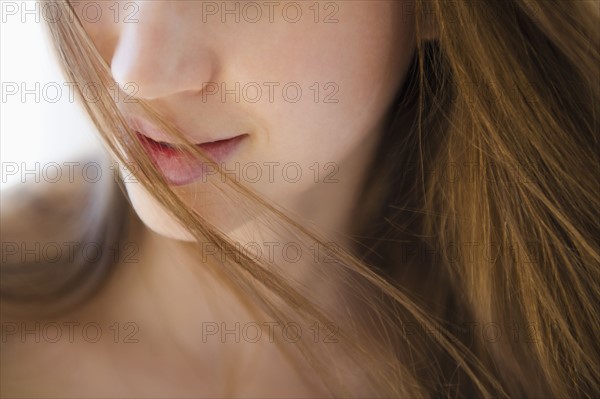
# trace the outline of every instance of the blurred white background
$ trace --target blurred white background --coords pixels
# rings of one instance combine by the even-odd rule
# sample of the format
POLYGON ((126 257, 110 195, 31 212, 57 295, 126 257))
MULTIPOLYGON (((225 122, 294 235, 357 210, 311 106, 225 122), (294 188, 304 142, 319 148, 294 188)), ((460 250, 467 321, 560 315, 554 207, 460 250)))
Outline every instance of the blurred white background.
POLYGON ((0 190, 22 181, 27 177, 32 178, 34 170, 42 168, 52 162, 61 163, 75 160, 81 160, 81 156, 98 151, 100 144, 95 135, 94 128, 77 101, 71 101, 66 80, 60 69, 44 24, 42 5, 34 1, 14 1, 0 0, 1 20, 0 43, 0 78, 1 82, 0 127, 0 161, 2 168, 0 190))

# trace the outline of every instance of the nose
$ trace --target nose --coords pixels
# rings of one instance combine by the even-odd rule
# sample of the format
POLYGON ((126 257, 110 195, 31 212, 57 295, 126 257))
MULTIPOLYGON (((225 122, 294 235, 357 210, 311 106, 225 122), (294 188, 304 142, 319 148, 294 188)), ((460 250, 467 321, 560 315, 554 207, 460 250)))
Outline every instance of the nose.
POLYGON ((136 22, 122 23, 111 62, 111 68, 113 77, 120 87, 130 87, 127 91, 131 93, 131 83, 136 90, 135 97, 145 99, 153 99, 165 97, 184 92, 197 92, 202 90, 204 83, 209 82, 215 71, 216 65, 214 53, 208 44, 208 35, 203 35, 201 23, 194 19, 193 1, 173 1, 165 0, 151 1, 143 0, 134 2, 137 7, 136 22))

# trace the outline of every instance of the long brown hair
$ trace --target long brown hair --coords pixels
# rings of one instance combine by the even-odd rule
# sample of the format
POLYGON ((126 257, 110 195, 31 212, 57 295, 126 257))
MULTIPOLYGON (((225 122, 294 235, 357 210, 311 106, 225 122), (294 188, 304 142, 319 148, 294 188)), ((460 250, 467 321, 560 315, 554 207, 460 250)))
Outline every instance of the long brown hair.
MULTIPOLYGON (((139 164, 138 179, 200 243, 209 241, 225 253, 238 252, 236 257, 228 257, 213 271, 224 274, 275 320, 283 322, 300 318, 324 324, 334 321, 344 356, 364 371, 369 393, 385 397, 474 396, 589 397, 600 391, 599 346, 596 336, 599 328, 600 219, 598 135, 600 65, 597 2, 508 0, 499 2, 415 1, 417 52, 407 81, 390 110, 390 127, 384 133, 358 205, 354 231, 355 247, 326 254, 336 259, 325 267, 314 266, 314 273, 327 281, 341 282, 353 296, 343 317, 272 265, 237 250, 234 242, 181 201, 155 170, 115 106, 107 89, 113 84, 109 70, 78 21, 71 23, 65 18, 48 25, 68 78, 82 86, 90 82, 101 82, 102 97, 96 104, 82 101, 108 147, 123 163, 133 159, 139 164), (435 40, 422 40, 421 25, 432 18, 437 32, 435 40)), ((233 201, 242 201, 261 211, 270 226, 292 228, 300 243, 320 242, 326 245, 326 240, 236 182, 227 180, 226 188, 233 201)), ((351 396, 319 347, 301 341, 298 348, 322 373, 325 383, 335 396, 351 396)), ((142 101, 140 105, 172 134, 185 138, 142 101)), ((199 157, 204 155, 189 142, 185 150, 199 157)), ((69 3, 49 0, 66 13, 69 3)))

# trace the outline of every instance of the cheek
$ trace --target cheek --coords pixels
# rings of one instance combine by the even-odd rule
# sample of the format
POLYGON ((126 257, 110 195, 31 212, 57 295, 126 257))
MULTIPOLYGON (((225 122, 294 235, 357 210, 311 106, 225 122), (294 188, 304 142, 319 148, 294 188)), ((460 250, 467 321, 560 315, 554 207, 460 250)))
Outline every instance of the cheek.
POLYGON ((329 25, 315 25, 300 32, 291 30, 281 42, 294 44, 271 49, 268 53, 273 55, 263 67, 283 81, 296 81, 302 89, 302 99, 296 103, 277 102, 262 111, 268 114, 269 128, 274 151, 309 162, 340 162, 377 130, 393 99, 403 82, 413 57, 415 48, 410 21, 402 21, 400 2, 380 2, 376 4, 360 2, 343 2, 339 10, 338 23, 329 25))
POLYGON ((114 49, 119 37, 119 24, 115 23, 116 18, 119 22, 120 11, 123 6, 116 1, 103 1, 84 0, 80 1, 69 1, 75 14, 79 19, 88 36, 106 63, 110 65, 114 49))

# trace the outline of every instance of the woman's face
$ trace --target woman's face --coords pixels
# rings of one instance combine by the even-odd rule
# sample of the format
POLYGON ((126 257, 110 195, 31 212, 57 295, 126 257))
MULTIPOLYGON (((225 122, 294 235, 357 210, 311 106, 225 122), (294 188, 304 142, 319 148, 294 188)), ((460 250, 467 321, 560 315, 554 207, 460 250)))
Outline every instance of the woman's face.
MULTIPOLYGON (((388 111, 406 75, 415 47, 410 3, 396 0, 338 1, 127 1, 77 1, 73 5, 88 34, 112 70, 114 79, 131 96, 118 99, 119 108, 131 119, 133 127, 151 139, 173 143, 177 141, 152 128, 131 109, 127 101, 148 100, 192 142, 199 144, 227 139, 231 140, 202 147, 228 174, 277 204, 334 229, 343 228, 351 214, 357 189, 372 157, 388 111)), ((223 203, 205 182, 214 171, 173 156, 167 147, 155 145, 154 159, 165 176, 186 201, 230 231, 243 225, 243 216, 219 210, 223 203)), ((125 179, 127 188, 137 212, 147 225, 159 233, 186 240, 187 235, 140 185, 125 179)))

